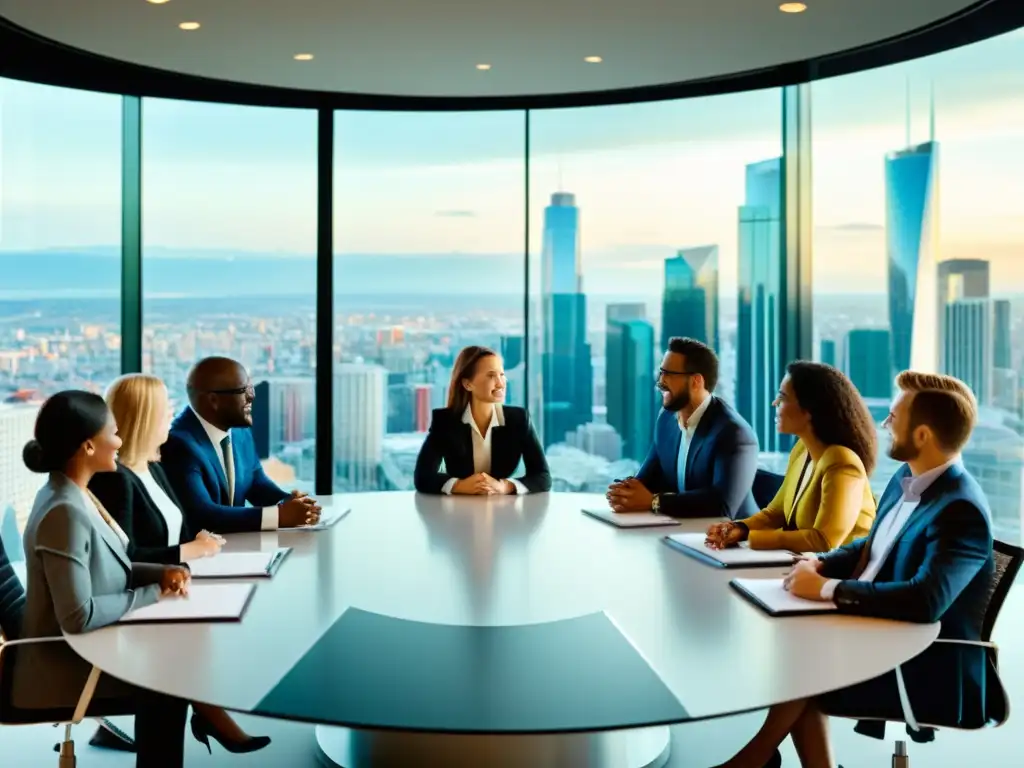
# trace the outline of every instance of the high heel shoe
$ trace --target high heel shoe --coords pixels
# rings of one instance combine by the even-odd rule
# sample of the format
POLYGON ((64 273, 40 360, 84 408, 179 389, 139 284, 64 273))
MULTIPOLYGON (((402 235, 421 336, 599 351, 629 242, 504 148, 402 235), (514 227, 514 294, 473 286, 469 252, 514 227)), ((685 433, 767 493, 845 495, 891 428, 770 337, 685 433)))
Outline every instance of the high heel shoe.
POLYGON ((777 748, 774 753, 767 763, 765 764, 764 768, 781 768, 782 760, 780 751, 777 748))
POLYGON ((212 755, 212 748, 209 740, 211 736, 227 751, 234 754, 241 754, 254 752, 264 748, 271 743, 271 739, 266 736, 251 737, 241 742, 234 741, 227 739, 217 732, 208 721, 197 713, 193 713, 190 722, 192 733, 195 739, 205 746, 212 755))

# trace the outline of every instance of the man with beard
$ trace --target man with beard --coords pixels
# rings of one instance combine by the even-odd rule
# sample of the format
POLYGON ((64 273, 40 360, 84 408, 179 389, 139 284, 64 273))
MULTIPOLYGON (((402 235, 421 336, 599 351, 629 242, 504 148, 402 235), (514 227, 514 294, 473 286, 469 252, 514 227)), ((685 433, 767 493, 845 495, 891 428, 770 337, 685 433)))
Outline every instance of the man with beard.
POLYGON ((840 613, 922 623, 940 622, 939 641, 898 670, 838 691, 773 707, 759 733, 724 767, 751 768, 780 764, 776 748, 787 734, 792 735, 803 766, 833 765, 827 729, 827 714, 869 720, 904 720, 899 689, 901 676, 914 717, 921 723, 957 723, 969 728, 986 723, 987 649, 970 643, 980 640, 982 617, 979 607, 985 605, 994 570, 990 509, 980 487, 961 465, 959 453, 969 439, 978 415, 975 399, 969 388, 953 377, 905 371, 897 377, 898 392, 886 421, 891 437, 889 455, 906 463, 893 476, 881 498, 870 535, 824 555, 799 562, 783 584, 793 595, 810 600, 833 601, 840 613))
POLYGON ((674 337, 670 341, 659 371, 657 385, 662 394, 662 408, 656 423, 653 444, 645 461, 635 477, 617 481, 608 488, 607 497, 614 512, 639 512, 650 511, 675 517, 727 517, 734 520, 744 519, 759 511, 751 493, 757 466, 758 444, 751 428, 732 407, 713 394, 718 380, 719 359, 710 347, 694 339, 674 337))
POLYGON ((320 508, 313 499, 298 491, 288 493, 277 486, 262 469, 251 433, 254 390, 247 372, 240 363, 226 357, 208 357, 195 364, 188 374, 187 387, 190 405, 175 418, 167 441, 161 449, 162 464, 187 516, 190 527, 224 533, 269 530, 314 524, 319 521, 320 508))

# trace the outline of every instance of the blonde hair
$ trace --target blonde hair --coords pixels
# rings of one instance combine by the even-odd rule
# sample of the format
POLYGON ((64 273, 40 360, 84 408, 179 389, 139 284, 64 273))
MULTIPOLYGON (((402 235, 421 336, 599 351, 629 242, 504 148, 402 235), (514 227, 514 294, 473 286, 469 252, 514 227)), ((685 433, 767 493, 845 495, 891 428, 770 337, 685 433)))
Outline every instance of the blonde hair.
POLYGON ((950 452, 958 452, 968 441, 978 418, 977 401, 973 392, 965 383, 951 376, 938 374, 924 373, 908 370, 900 373, 896 378, 898 388, 914 395, 910 408, 910 429, 923 425, 930 428, 941 448, 950 452))
POLYGON ((157 399, 159 392, 166 392, 166 387, 160 378, 151 375, 135 373, 121 376, 110 385, 106 393, 106 401, 114 417, 122 443, 119 453, 120 460, 128 466, 136 466, 144 462, 159 460, 159 444, 155 444, 158 432, 162 425, 158 422, 157 399))

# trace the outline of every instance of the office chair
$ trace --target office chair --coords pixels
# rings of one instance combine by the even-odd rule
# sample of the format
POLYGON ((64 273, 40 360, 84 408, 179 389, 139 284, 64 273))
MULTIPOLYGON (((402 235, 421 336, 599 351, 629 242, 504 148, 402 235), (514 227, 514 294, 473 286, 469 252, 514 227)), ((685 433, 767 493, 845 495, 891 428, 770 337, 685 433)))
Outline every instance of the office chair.
POLYGON ((77 704, 74 708, 36 709, 26 710, 15 707, 11 700, 13 676, 13 658, 17 646, 47 642, 65 642, 63 637, 38 638, 27 640, 20 638, 25 601, 25 591, 8 558, 2 541, 0 541, 0 725, 34 725, 51 723, 55 726, 65 724, 64 740, 60 745, 58 768, 75 768, 76 764, 71 728, 85 717, 95 691, 101 670, 93 666, 77 704))
POLYGON ((758 468, 756 471, 751 491, 755 503, 759 509, 765 509, 778 492, 781 487, 784 480, 784 475, 777 474, 764 469, 758 468))
MULTIPOLYGON (((926 743, 934 740, 936 729, 977 730, 987 727, 999 727, 1009 718, 1009 701, 998 672, 998 648, 990 639, 1000 611, 1024 561, 1024 549, 996 540, 993 547, 995 569, 985 601, 978 606, 981 629, 981 640, 975 641, 940 638, 934 643, 985 648, 987 668, 984 715, 973 720, 944 723, 921 723, 915 718, 911 692, 907 691, 901 667, 895 669, 903 716, 902 720, 893 721, 905 723, 908 735, 915 743, 926 743)), ((859 718, 854 731, 875 738, 884 738, 886 721, 881 719, 859 718)))

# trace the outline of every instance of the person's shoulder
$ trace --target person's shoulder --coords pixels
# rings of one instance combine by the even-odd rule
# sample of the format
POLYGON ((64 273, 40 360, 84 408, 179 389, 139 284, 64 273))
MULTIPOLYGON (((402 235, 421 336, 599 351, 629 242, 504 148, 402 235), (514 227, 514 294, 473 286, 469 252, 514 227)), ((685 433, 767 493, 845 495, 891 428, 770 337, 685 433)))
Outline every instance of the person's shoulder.
POLYGON ((720 425, 719 430, 732 436, 740 442, 756 442, 756 436, 752 428, 742 416, 726 401, 716 395, 709 407, 712 416, 720 425))
POLYGON ((850 468, 856 469, 861 474, 867 475, 863 462, 856 452, 845 446, 839 445, 832 445, 827 447, 821 456, 819 463, 824 468, 841 468, 845 469, 850 468))
POLYGON ((513 406, 503 405, 502 410, 506 425, 513 426, 525 426, 528 420, 528 413, 526 408, 519 406, 513 406))
POLYGON ((135 477, 133 472, 125 467, 122 463, 117 462, 115 471, 95 473, 89 483, 89 489, 98 494, 123 489, 130 484, 133 478, 135 477))
POLYGON ((978 482, 966 468, 959 464, 955 464, 947 471, 949 476, 945 480, 942 496, 947 500, 947 504, 962 502, 973 506, 987 516, 991 515, 986 495, 978 482))
POLYGON ((457 421, 458 416, 453 409, 446 407, 433 409, 431 417, 431 424, 442 425, 446 426, 457 421))

